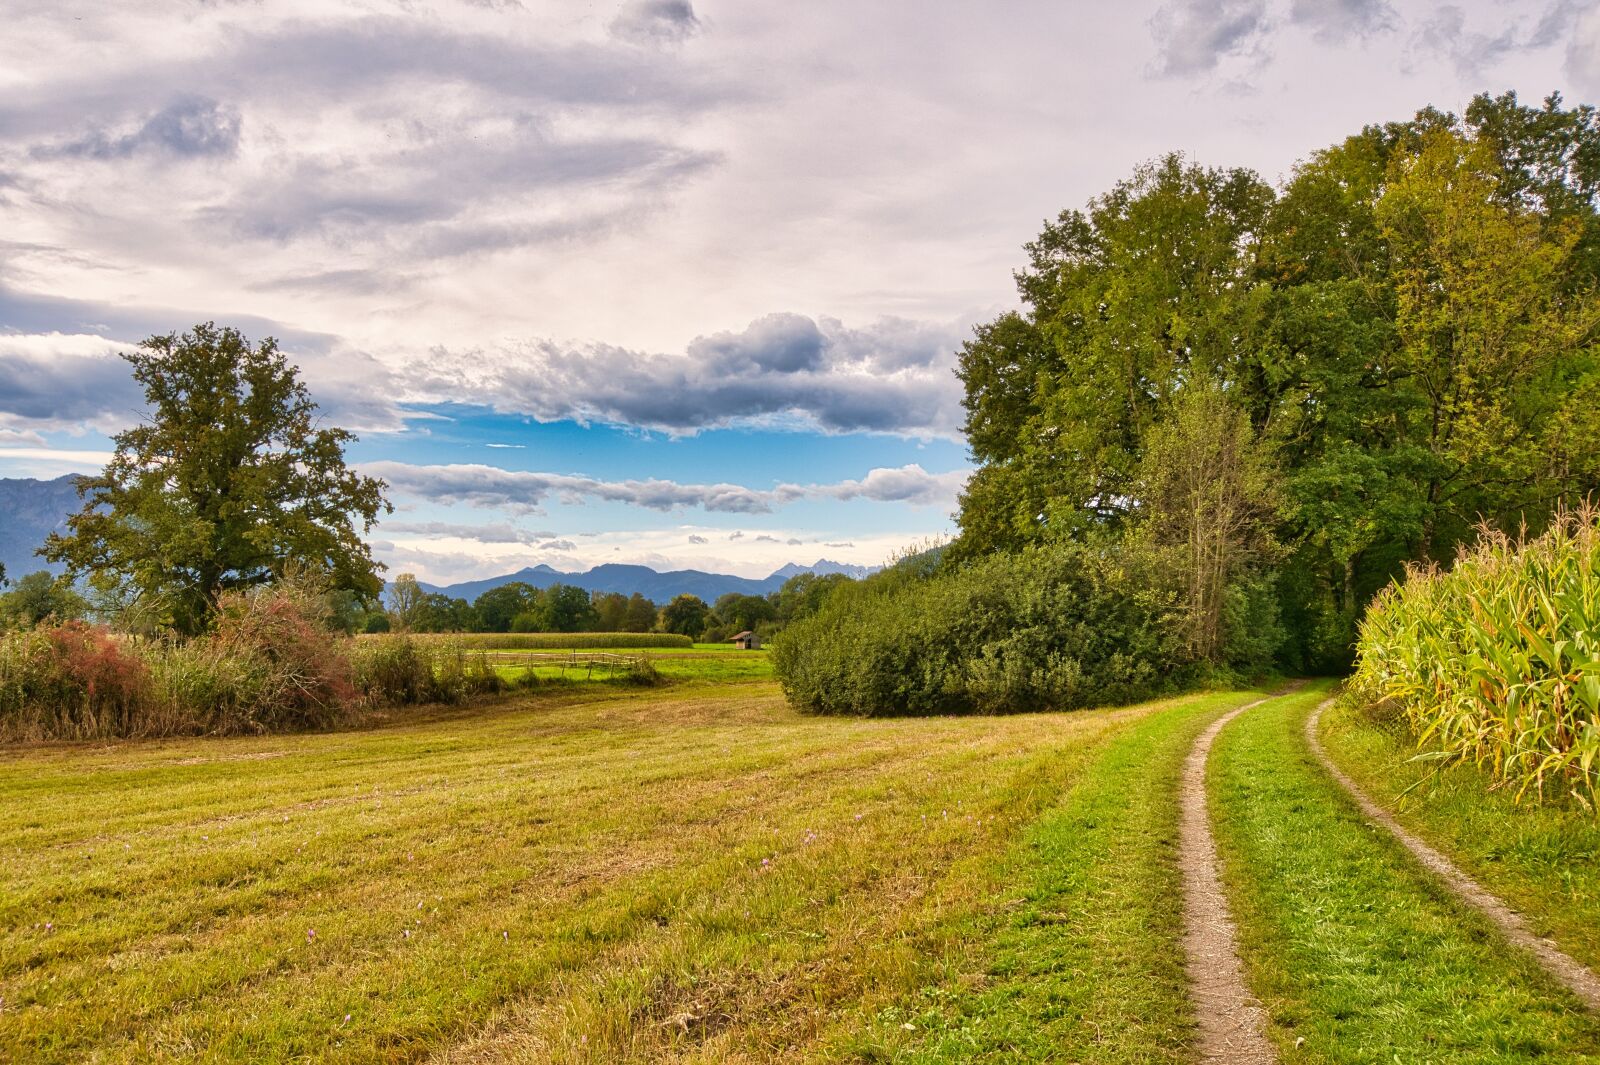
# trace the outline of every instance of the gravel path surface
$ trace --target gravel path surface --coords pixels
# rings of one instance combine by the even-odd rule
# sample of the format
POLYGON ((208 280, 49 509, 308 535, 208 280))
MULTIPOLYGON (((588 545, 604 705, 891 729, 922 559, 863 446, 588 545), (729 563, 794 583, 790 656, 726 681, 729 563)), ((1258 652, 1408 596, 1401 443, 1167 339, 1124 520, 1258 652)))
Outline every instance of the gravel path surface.
POLYGON ((1244 984, 1235 927, 1220 881, 1215 843, 1210 827, 1205 788, 1206 761, 1219 731, 1239 715, 1278 696, 1249 703, 1220 717, 1198 738, 1185 763, 1180 784, 1180 866, 1183 878, 1186 965, 1199 1022, 1199 1050, 1202 1061, 1246 1065, 1269 1065, 1277 1061, 1275 1050, 1264 1034, 1266 1014, 1244 984))

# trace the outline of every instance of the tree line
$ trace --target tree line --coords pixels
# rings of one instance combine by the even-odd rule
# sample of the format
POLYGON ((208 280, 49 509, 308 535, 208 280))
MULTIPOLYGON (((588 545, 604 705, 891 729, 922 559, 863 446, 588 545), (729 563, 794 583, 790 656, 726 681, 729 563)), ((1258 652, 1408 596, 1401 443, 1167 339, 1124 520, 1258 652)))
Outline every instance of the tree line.
POLYGON ((1067 540, 1143 542, 1182 572, 1188 644, 1198 657, 1212 657, 1222 642, 1228 588, 1248 589, 1285 632, 1277 657, 1287 668, 1325 670, 1346 665, 1362 608, 1411 561, 1449 561, 1481 520, 1506 528, 1542 527, 1558 507, 1600 488, 1600 420, 1594 417, 1600 315, 1600 120, 1591 106, 1565 107, 1558 94, 1533 107, 1510 94, 1477 96, 1461 117, 1427 107, 1410 120, 1372 126, 1305 159, 1277 189, 1248 169, 1202 167, 1173 154, 1143 167, 1082 209, 1063 212, 1027 247, 1028 265, 1015 276, 1024 308, 981 326, 960 353, 968 439, 979 466, 963 497, 952 561, 1067 540))
POLYGON ((768 635, 791 622, 814 613, 833 590, 851 579, 841 574, 819 575, 805 573, 789 578, 779 590, 764 596, 728 592, 709 605, 696 595, 682 594, 660 606, 642 595, 587 591, 577 586, 556 583, 542 589, 517 580, 489 589, 472 601, 424 590, 412 574, 400 574, 389 587, 386 606, 362 612, 348 620, 348 631, 441 633, 456 632, 667 632, 710 642, 722 641, 743 630, 768 635))
POLYGON ((1278 187, 1246 168, 1205 167, 1174 153, 1142 166, 1086 205, 1047 222, 1015 277, 1022 307, 979 326, 959 354, 967 438, 977 467, 960 500, 958 537, 942 551, 908 559, 784 634, 773 649, 780 678, 795 701, 814 710, 867 713, 1061 707, 1262 671, 1337 672, 1348 668, 1362 611, 1410 563, 1448 562, 1482 525, 1536 532, 1600 487, 1600 222, 1600 114, 1552 96, 1532 107, 1510 94, 1476 96, 1461 116, 1426 107, 1409 120, 1372 125, 1302 161, 1278 187))

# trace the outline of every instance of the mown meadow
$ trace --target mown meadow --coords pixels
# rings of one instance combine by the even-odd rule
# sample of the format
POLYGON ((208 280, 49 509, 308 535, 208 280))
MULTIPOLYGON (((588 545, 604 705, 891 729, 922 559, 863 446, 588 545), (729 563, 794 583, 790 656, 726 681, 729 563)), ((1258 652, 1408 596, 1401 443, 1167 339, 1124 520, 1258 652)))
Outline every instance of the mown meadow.
POLYGON ((1146 745, 1130 730, 1155 728, 1159 749, 1176 752, 1203 717, 1245 696, 1216 696, 1109 711, 933 720, 819 720, 790 711, 771 682, 731 685, 702 681, 656 691, 594 686, 527 694, 496 708, 436 712, 370 731, 31 748, 0 755, 0 997, 0 1057, 16 1060, 177 1060, 702 1061, 962 1059, 977 1040, 1008 1046, 1007 1024, 1034 1031, 1038 1061, 1071 1044, 1106 1062, 1134 1044, 1177 1054, 1190 1022, 1168 940, 1175 930, 1162 786, 1132 812, 1123 810, 1117 780, 1138 788, 1146 745), (1072 1019, 1108 1010, 1134 1026, 1112 1046, 1072 1019), (1048 1022, 1017 1016, 1013 995, 1033 999, 1048 1022))

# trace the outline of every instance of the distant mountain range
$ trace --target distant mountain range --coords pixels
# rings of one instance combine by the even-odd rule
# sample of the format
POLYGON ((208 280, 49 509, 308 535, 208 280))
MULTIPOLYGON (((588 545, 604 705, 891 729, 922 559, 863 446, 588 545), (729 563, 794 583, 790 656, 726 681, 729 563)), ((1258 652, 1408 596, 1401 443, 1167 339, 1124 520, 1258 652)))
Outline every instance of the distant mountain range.
MULTIPOLYGON (((659 572, 644 566, 605 564, 581 573, 566 573, 543 564, 501 576, 443 586, 423 584, 425 589, 472 601, 491 588, 517 580, 542 588, 558 583, 578 586, 590 591, 639 593, 660 604, 679 594, 693 594, 708 602, 730 592, 764 595, 776 590, 792 576, 808 572, 819 574, 841 573, 859 579, 879 568, 844 564, 822 559, 807 567, 791 563, 760 580, 694 570, 659 572)), ((42 568, 60 573, 61 566, 49 566, 34 553, 52 531, 64 530, 65 518, 80 507, 75 485, 77 474, 51 480, 0 478, 0 564, 11 581, 42 568)))
POLYGON ((66 517, 78 510, 79 500, 76 489, 77 475, 68 475, 52 480, 0 478, 0 565, 4 566, 6 578, 12 580, 44 568, 59 574, 63 567, 49 565, 34 553, 52 531, 64 531, 66 517))
POLYGON ((501 576, 443 586, 418 582, 425 590, 472 601, 488 590, 517 580, 542 589, 557 583, 580 587, 591 592, 631 594, 638 593, 660 605, 681 594, 694 595, 709 603, 726 594, 765 595, 777 590, 791 577, 804 573, 823 575, 839 573, 859 579, 880 568, 843 564, 821 558, 812 565, 787 564, 762 580, 695 570, 661 572, 639 565, 604 564, 583 572, 563 572, 543 564, 501 576))

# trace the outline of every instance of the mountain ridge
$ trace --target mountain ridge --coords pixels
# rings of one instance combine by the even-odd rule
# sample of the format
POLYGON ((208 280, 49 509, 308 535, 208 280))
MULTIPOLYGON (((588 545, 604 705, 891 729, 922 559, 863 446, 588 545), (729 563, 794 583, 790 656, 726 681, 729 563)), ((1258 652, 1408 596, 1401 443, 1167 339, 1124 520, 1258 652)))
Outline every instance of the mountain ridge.
MULTIPOLYGON (((420 582, 425 590, 473 600, 485 590, 519 579, 542 588, 558 582, 604 593, 641 594, 661 604, 680 594, 694 594, 708 602, 730 592, 763 596, 777 590, 789 578, 799 573, 844 574, 858 579, 880 568, 840 563, 823 558, 808 566, 790 562, 765 578, 756 579, 692 569, 658 571, 645 566, 605 562, 586 571, 564 572, 542 563, 509 574, 445 585, 420 582)), ((80 502, 76 489, 77 474, 69 474, 54 479, 0 478, 0 562, 9 581, 41 569, 60 574, 61 565, 49 565, 34 553, 51 532, 64 530, 66 517, 78 510, 80 502)))
POLYGON ((858 579, 880 568, 838 563, 827 559, 819 559, 809 567, 790 562, 765 578, 747 578, 692 569, 659 571, 640 565, 605 563, 584 571, 563 572, 542 564, 499 576, 441 585, 419 582, 423 590, 472 601, 490 589, 515 581, 521 581, 542 589, 556 583, 583 588, 591 592, 630 594, 638 593, 658 603, 664 603, 679 594, 695 595, 709 603, 726 594, 766 595, 779 589, 789 578, 802 573, 830 574, 839 573, 858 579))

